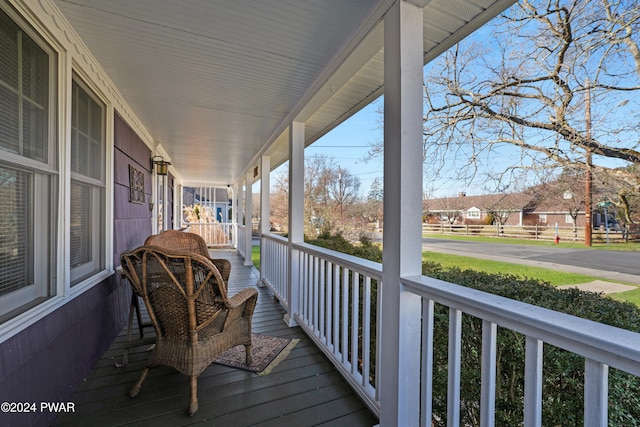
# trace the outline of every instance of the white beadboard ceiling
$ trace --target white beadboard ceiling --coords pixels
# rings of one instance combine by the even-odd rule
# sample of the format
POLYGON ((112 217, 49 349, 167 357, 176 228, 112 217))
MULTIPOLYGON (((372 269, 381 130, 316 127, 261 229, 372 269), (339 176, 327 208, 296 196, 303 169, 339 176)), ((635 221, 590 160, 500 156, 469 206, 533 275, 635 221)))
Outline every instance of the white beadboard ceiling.
MULTIPOLYGON (((54 0, 56 4, 119 90, 159 147, 168 154, 174 170, 185 183, 231 184, 242 178, 262 154, 270 155, 274 166, 287 158, 287 123, 293 119, 305 121, 307 142, 312 142, 380 95, 383 90, 382 17, 395 0, 54 0)), ((431 0, 424 9, 424 40, 425 62, 431 60, 511 4, 514 0, 431 0)))

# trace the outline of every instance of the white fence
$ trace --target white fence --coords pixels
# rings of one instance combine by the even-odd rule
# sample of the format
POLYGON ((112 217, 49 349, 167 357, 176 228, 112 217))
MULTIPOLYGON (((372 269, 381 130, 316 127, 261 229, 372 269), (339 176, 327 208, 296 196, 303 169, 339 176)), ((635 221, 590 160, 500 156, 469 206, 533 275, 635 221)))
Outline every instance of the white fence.
MULTIPOLYGON (((439 234, 494 237, 545 240, 554 240, 558 236, 561 242, 567 241, 574 242, 578 242, 583 241, 585 232, 583 227, 544 225, 518 226, 504 225, 453 224, 442 223, 437 224, 423 224, 422 231, 426 234, 439 234)), ((621 243, 640 239, 640 233, 626 230, 607 230, 596 228, 592 230, 592 240, 606 242, 607 241, 621 243)))
MULTIPOLYGON (((450 426, 460 426, 460 411, 465 403, 460 401, 461 379, 461 338, 462 316, 469 315, 481 319, 483 326, 482 339, 481 426, 494 426, 496 378, 496 331, 498 326, 526 335, 526 345, 524 415, 524 427, 542 426, 543 342, 585 357, 585 394, 584 398, 585 426, 607 426, 608 366, 640 376, 640 334, 635 333, 423 276, 402 278, 404 289, 421 296, 423 308, 421 316, 423 343, 411 348, 420 353, 423 369, 421 373, 422 401, 414 413, 421 414, 423 426, 431 425, 433 352, 447 352, 449 360, 448 374, 447 419, 450 426), (441 304, 449 308, 449 342, 447 348, 434 348, 433 331, 434 304, 441 304)), ((293 283, 298 283, 297 304, 284 304, 289 313, 323 351, 373 411, 380 415, 380 369, 377 363, 381 342, 376 326, 384 314, 378 295, 382 285, 382 265, 308 244, 293 244, 291 249, 296 261, 292 267, 293 283), (291 314, 291 307, 299 307, 291 314)), ((261 273, 264 281, 278 296, 290 295, 288 244, 283 238, 269 235, 262 238, 264 262, 261 273)))

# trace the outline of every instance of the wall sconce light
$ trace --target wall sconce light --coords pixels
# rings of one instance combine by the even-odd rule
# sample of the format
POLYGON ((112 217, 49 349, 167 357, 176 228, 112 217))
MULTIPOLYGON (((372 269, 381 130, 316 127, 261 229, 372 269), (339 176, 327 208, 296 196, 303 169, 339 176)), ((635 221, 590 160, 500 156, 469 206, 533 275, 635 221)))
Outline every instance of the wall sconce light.
POLYGON ((163 176, 167 175, 168 171, 168 167, 171 163, 164 160, 162 156, 157 155, 152 157, 151 161, 152 165, 152 169, 153 169, 153 165, 156 165, 156 173, 163 176))

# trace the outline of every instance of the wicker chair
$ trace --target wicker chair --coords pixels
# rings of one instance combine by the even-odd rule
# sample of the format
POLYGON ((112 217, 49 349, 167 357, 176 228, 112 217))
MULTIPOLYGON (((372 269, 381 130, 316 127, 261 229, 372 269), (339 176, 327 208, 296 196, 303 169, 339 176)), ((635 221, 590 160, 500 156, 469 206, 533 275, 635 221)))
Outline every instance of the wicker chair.
POLYGON ((211 260, 213 264, 217 267, 227 287, 231 269, 231 263, 225 259, 215 259, 211 258, 206 243, 202 237, 197 234, 175 230, 167 230, 158 234, 149 236, 145 241, 144 245, 150 245, 162 247, 172 250, 194 252, 199 254, 211 260))
POLYGON ((142 246, 134 250, 121 254, 121 263, 125 274, 137 293, 143 298, 157 336, 155 345, 146 368, 130 391, 131 398, 137 396, 150 368, 161 365, 173 367, 183 374, 190 377, 191 395, 187 411, 192 416, 198 409, 197 394, 197 378, 221 353, 238 345, 244 345, 246 349, 246 363, 251 364, 251 321, 257 298, 257 290, 253 288, 244 289, 231 298, 227 297, 227 290, 217 269, 210 260, 198 254, 174 251, 154 246, 142 246))

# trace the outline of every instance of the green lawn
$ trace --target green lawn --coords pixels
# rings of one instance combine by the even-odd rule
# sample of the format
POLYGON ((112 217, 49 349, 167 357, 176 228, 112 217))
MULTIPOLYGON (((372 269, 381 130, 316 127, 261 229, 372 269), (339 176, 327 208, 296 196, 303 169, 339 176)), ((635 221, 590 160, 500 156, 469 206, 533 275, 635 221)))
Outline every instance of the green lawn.
MULTIPOLYGON (((490 273, 495 273, 510 274, 542 280, 547 282, 554 286, 571 285, 590 282, 596 280, 607 280, 602 278, 580 274, 559 271, 537 267, 534 267, 480 259, 469 257, 438 253, 428 251, 423 253, 423 260, 439 263, 444 267, 457 267, 461 269, 470 269, 490 273)), ((614 299, 628 302, 640 307, 640 287, 633 290, 620 293, 610 294, 609 296, 614 299)))
POLYGON ((555 286, 576 284, 590 282, 594 280, 601 279, 597 277, 536 267, 514 264, 503 262, 486 260, 469 257, 425 251, 423 254, 423 260, 439 263, 444 267, 457 267, 463 270, 468 269, 490 273, 494 273, 511 274, 523 277, 527 277, 545 281, 555 286))
POLYGON ((252 254, 251 256, 253 264, 259 271, 260 267, 260 246, 254 246, 256 245, 252 246, 252 254))
POLYGON ((640 288, 636 288, 636 289, 629 291, 619 293, 611 294, 610 295, 611 298, 621 301, 625 301, 633 304, 640 307, 640 288))

